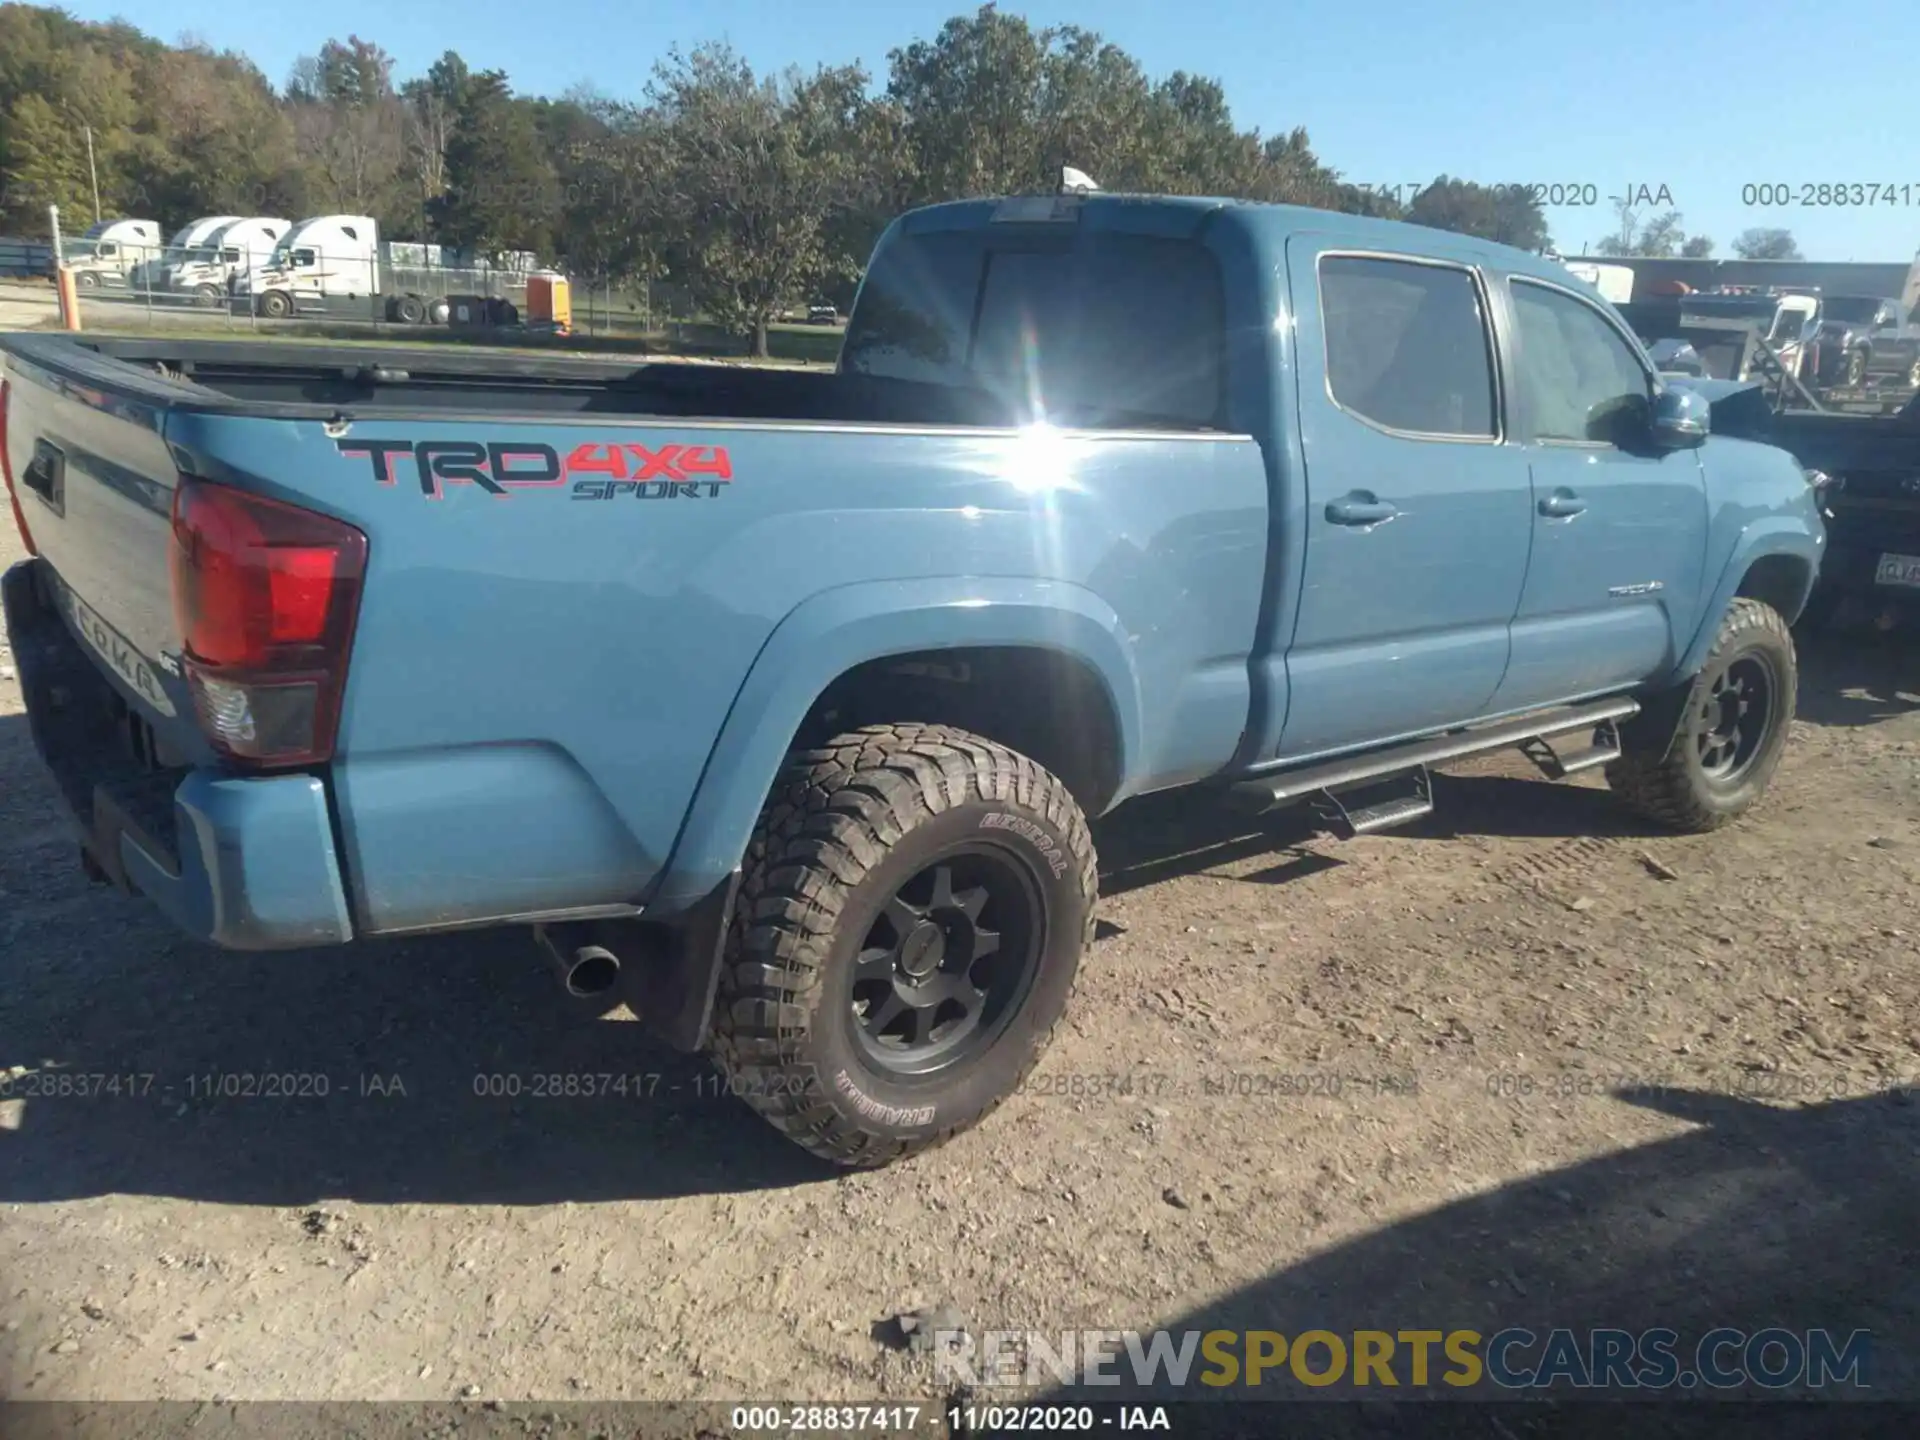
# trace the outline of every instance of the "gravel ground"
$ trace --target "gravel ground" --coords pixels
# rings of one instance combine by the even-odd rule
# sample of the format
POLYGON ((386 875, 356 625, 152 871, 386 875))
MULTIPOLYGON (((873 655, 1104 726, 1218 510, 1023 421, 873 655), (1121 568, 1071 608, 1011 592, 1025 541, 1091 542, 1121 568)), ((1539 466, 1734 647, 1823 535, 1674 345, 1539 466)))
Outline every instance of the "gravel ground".
POLYGON ((1549 786, 1506 757, 1440 778, 1438 813, 1422 827, 1340 846, 1279 819, 1260 829, 1179 800, 1142 803, 1098 827, 1106 899, 1071 1018, 1037 1077, 982 1128, 893 1171, 843 1176, 815 1166, 715 1089, 706 1069, 646 1042, 630 1017, 570 1013, 528 943, 505 934, 273 956, 227 955, 180 939, 141 903, 86 884, 53 790, 32 751, 8 652, 0 651, 0 1063, 15 1088, 0 1110, 0 1393, 18 1398, 566 1399, 931 1396, 930 1359, 878 1343, 874 1323, 904 1309, 948 1303, 973 1327, 1493 1327, 1521 1323, 1870 1327, 1878 1385, 1918 1395, 1920 1107, 1902 1087, 1920 1080, 1920 647, 1911 636, 1823 636, 1807 641, 1800 721, 1769 804, 1729 832, 1685 840, 1643 830, 1596 785, 1549 786), (488 1076, 627 1073, 626 1096, 488 1098, 488 1076), (135 1077, 118 1095, 19 1097, 61 1072, 135 1077), (303 1097, 223 1097, 220 1076, 290 1076, 303 1097))

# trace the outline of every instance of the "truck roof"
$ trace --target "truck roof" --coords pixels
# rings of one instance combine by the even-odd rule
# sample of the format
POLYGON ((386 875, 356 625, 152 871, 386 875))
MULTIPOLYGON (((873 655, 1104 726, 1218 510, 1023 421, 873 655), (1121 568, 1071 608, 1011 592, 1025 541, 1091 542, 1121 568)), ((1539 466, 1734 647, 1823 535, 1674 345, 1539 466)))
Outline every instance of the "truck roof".
POLYGON ((1216 197, 1156 195, 1098 192, 1082 196, 1013 196, 946 202, 906 212, 896 223, 902 235, 985 227, 998 215, 1004 220, 1068 223, 1155 233, 1178 239, 1197 234, 1211 217, 1227 214, 1257 233, 1263 242, 1274 247, 1296 232, 1336 236, 1356 246, 1490 264, 1562 284, 1568 275, 1563 265, 1519 248, 1432 227, 1305 206, 1216 197), (1054 217, 1045 212, 1054 201, 1054 217))

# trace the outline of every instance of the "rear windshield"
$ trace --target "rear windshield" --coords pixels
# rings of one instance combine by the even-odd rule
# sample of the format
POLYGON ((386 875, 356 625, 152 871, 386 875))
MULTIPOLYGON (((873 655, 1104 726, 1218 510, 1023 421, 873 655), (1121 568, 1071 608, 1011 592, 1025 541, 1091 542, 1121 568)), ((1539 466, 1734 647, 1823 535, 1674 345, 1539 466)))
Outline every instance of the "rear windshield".
POLYGON ((1824 301, 1824 310, 1829 319, 1849 323, 1859 323, 1871 321, 1881 303, 1873 298, 1839 296, 1824 301))
POLYGON ((969 231, 895 239, 882 248, 861 290, 844 345, 842 368, 864 375, 984 389, 1002 398, 1017 411, 1070 424, 1154 424, 1198 428, 1221 425, 1224 334, 1220 279, 1211 253, 1193 242, 1097 232, 1063 240, 1023 241, 969 231))

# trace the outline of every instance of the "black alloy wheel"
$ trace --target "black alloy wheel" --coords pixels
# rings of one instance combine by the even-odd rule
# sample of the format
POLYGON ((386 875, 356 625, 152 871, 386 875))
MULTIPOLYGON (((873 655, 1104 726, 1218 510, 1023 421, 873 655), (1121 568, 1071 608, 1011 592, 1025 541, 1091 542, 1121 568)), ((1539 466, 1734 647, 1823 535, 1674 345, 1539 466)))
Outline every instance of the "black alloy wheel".
POLYGON ((922 1075, 970 1060, 993 1044, 1005 1020, 1017 1011, 1036 974, 1046 935, 1039 887, 1025 865, 1009 851, 986 841, 949 853, 911 876, 881 908, 864 938, 851 974, 851 1001, 860 1051, 875 1068, 900 1076, 922 1075))
POLYGON ((1737 785, 1751 765, 1769 731, 1779 681, 1766 654, 1749 651, 1736 657, 1713 676, 1697 706, 1693 738, 1703 775, 1712 785, 1737 785))

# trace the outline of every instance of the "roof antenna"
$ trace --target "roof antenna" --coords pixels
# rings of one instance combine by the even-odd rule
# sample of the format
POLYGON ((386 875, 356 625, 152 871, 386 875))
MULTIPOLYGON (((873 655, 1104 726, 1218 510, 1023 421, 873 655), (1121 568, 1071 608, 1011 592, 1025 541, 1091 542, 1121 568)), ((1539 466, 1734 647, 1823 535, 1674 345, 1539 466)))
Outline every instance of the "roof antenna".
POLYGON ((1061 173, 1060 193, 1064 195, 1093 193, 1101 189, 1095 180, 1082 171, 1070 166, 1063 166, 1061 173))

